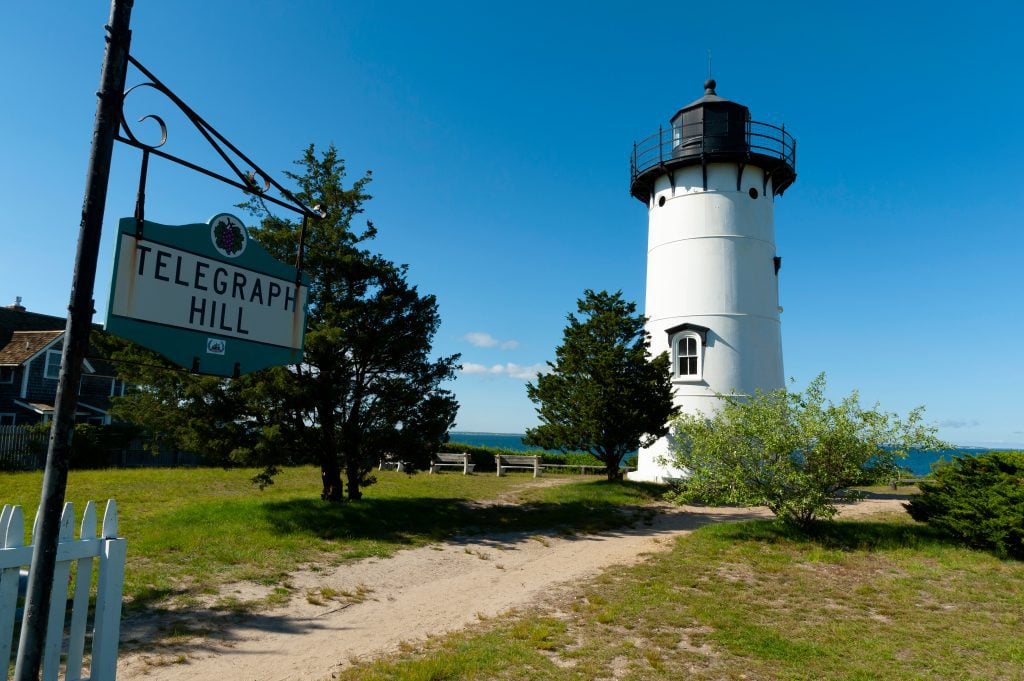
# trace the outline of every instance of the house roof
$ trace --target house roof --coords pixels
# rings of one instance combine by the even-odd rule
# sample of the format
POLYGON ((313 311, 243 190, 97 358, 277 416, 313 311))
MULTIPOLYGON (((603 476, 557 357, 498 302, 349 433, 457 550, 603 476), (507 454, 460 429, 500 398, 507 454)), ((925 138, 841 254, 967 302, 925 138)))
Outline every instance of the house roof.
MULTIPOLYGON (((15 306, 0 307, 0 366, 17 366, 31 359, 64 333, 67 321, 60 317, 31 312, 15 306)), ((95 357, 85 360, 85 371, 105 376, 115 376, 116 372, 112 364, 104 359, 95 357)), ((92 327, 94 331, 102 331, 102 326, 94 323, 92 327)))
POLYGON ((63 330, 35 331, 13 331, 6 343, 0 346, 0 366, 18 366, 32 358, 64 334, 63 330))
POLYGON ((20 400, 12 400, 16 405, 39 414, 52 414, 54 410, 54 405, 40 402, 28 402, 20 400))
MULTIPOLYGON (((41 415, 52 415, 54 411, 54 405, 42 402, 30 402, 19 400, 13 400, 14 404, 28 410, 41 415)), ((79 404, 74 416, 92 416, 91 412, 81 411, 81 407, 86 407, 100 413, 106 413, 102 409, 89 405, 79 404)))
POLYGON ((17 366, 29 359, 52 342, 64 332, 66 321, 62 318, 30 312, 14 306, 10 307, 0 307, 0 366, 17 366))
MULTIPOLYGON (((0 334, 5 332, 22 331, 64 330, 67 322, 64 318, 41 314, 11 307, 0 307, 0 334)), ((0 335, 0 341, 6 341, 4 337, 0 335)))

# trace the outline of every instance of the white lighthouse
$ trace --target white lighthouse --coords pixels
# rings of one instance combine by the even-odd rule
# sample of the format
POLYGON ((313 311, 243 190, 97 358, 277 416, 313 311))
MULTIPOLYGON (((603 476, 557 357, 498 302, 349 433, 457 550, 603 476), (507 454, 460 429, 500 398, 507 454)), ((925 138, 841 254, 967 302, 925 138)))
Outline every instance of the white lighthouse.
MULTIPOLYGON (((781 261, 776 252, 773 219, 774 202, 795 180, 795 139, 781 126, 752 121, 747 107, 717 96, 715 80, 706 81, 704 96, 679 110, 671 119, 669 127, 634 145, 631 173, 631 194, 648 207, 649 229, 645 315, 653 355, 669 351, 676 403, 684 412, 712 415, 719 407, 718 395, 747 395, 784 386, 778 279, 781 261)), ((647 449, 640 449, 638 469, 630 479, 659 481, 683 475, 664 462, 670 445, 665 437, 647 449)))

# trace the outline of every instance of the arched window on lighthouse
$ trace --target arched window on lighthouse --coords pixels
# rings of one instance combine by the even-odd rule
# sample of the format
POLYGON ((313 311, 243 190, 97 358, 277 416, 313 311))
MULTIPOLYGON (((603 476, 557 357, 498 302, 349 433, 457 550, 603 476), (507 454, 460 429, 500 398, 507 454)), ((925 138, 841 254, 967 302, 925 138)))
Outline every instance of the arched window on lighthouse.
POLYGON ((694 380, 701 377, 701 345, 699 337, 695 334, 687 333, 679 336, 676 340, 675 345, 676 369, 675 373, 677 378, 694 380))
POLYGON ((671 349, 672 375, 673 379, 690 382, 703 380, 704 350, 706 343, 708 328, 694 324, 686 323, 667 330, 671 349))

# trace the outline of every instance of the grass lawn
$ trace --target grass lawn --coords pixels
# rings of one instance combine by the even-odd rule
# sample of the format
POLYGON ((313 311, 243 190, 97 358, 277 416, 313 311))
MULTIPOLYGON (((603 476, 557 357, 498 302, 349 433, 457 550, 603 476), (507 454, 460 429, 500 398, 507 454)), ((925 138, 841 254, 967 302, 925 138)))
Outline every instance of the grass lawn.
POLYGON ((765 521, 708 526, 678 541, 673 550, 637 566, 608 572, 580 588, 572 599, 535 611, 483 623, 474 630, 436 640, 394 658, 351 668, 340 674, 339 679, 610 679, 863 680, 974 679, 987 681, 1024 680, 1024 562, 1004 562, 985 554, 953 546, 901 514, 887 517, 833 523, 816 535, 802 535, 765 521))
MULTIPOLYGON (((611 484, 591 478, 563 485, 514 491, 533 480, 526 475, 489 475, 377 473, 379 482, 365 489, 365 498, 357 503, 331 504, 319 500, 319 470, 309 467, 285 469, 274 484, 261 492, 249 482, 255 471, 202 468, 71 471, 66 500, 74 502, 78 520, 87 500, 96 500, 100 516, 107 497, 118 500, 121 535, 128 539, 128 560, 125 590, 129 608, 149 607, 170 598, 178 605, 187 605, 200 594, 216 594, 223 584, 243 580, 280 587, 274 592, 279 599, 288 599, 287 575, 298 568, 313 565, 325 566, 369 556, 385 557, 402 548, 422 545, 462 533, 562 528, 566 531, 594 531, 629 523, 659 491, 641 484, 611 484), (516 506, 481 506, 475 503, 511 494, 516 506)), ((42 473, 0 473, 0 503, 22 504, 28 525, 35 514, 41 488, 42 473)))
MULTIPOLYGON (((467 631, 412 647, 398 656, 343 670, 340 679, 577 679, 916 680, 933 679, 1024 680, 1024 564, 953 546, 904 514, 827 524, 816 535, 799 534, 767 521, 706 526, 640 565, 612 570, 578 588, 571 598, 526 612, 483 622, 467 631)), ((335 505, 319 501, 318 471, 309 467, 284 470, 275 485, 261 492, 248 482, 255 471, 210 469, 72 471, 67 495, 80 513, 85 500, 118 499, 122 534, 128 538, 127 607, 159 613, 168 603, 187 607, 235 580, 250 580, 277 587, 268 602, 244 604, 223 600, 223 610, 242 610, 292 598, 287 574, 301 567, 315 568, 435 542, 459 533, 552 530, 583 532, 612 528, 650 515, 658 487, 582 478, 557 486, 535 485, 529 476, 382 473, 361 502, 335 505), (497 499, 515 504, 488 504, 497 499)), ((42 483, 39 473, 0 473, 0 503, 20 503, 32 519, 42 483)))

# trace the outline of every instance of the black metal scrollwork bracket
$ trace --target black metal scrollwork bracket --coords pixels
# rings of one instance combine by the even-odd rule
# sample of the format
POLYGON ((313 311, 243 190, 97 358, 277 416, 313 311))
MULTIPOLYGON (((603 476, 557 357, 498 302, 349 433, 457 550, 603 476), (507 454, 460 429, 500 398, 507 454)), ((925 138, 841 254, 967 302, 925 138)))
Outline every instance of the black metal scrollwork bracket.
POLYGON ((114 139, 142 151, 139 185, 135 210, 136 236, 141 236, 145 213, 145 194, 150 154, 167 160, 258 197, 263 200, 299 214, 302 218, 296 261, 296 283, 301 280, 307 219, 325 217, 319 206, 309 207, 305 205, 223 136, 136 59, 128 54, 128 62, 148 80, 126 89, 121 99, 120 130, 114 139), (164 95, 181 112, 225 163, 233 177, 209 169, 169 153, 160 148, 168 142, 167 127, 161 116, 151 114, 141 117, 139 123, 150 119, 158 124, 161 136, 157 144, 146 144, 136 136, 127 121, 124 111, 124 103, 128 96, 140 88, 150 88, 164 95), (277 196, 271 195, 271 189, 277 190, 277 196))

